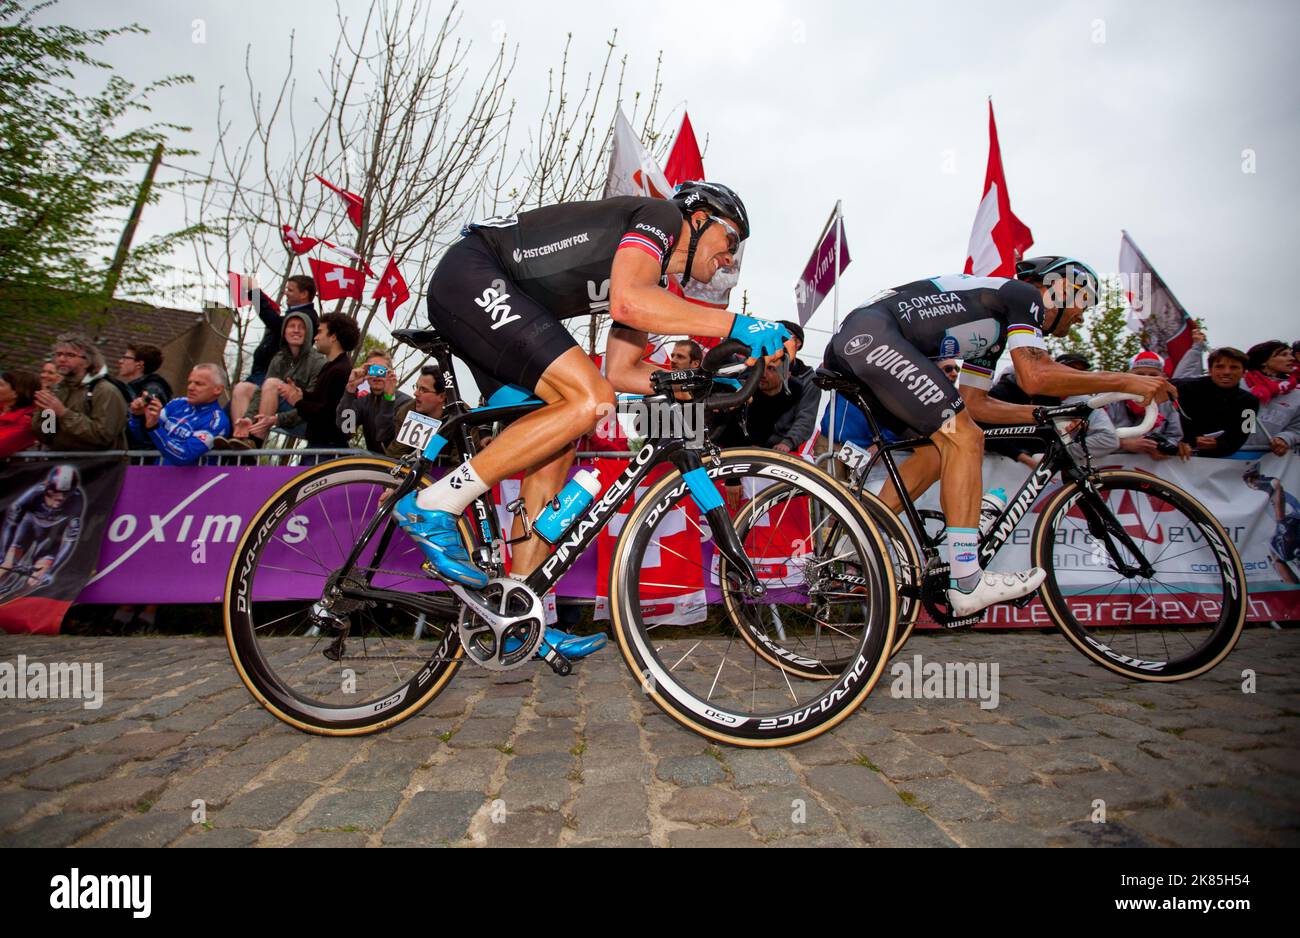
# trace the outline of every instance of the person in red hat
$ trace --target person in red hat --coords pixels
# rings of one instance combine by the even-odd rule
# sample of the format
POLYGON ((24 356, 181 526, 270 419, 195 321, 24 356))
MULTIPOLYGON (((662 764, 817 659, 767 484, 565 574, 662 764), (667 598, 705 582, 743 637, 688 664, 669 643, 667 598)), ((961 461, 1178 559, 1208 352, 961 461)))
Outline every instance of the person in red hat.
MULTIPOLYGON (((1183 440, 1182 425, 1174 402, 1167 401, 1158 405, 1158 415, 1154 427, 1144 436, 1119 440, 1119 451, 1146 455, 1155 460, 1160 461, 1180 453, 1179 443, 1183 440)), ((1133 374, 1154 377, 1164 377, 1164 359, 1157 353, 1150 350, 1141 350, 1130 359, 1128 371, 1133 374)), ((1135 426, 1143 421, 1146 409, 1133 402, 1118 402, 1108 406, 1107 411, 1117 429, 1135 426)), ((1190 452, 1182 457, 1188 458, 1190 452)))

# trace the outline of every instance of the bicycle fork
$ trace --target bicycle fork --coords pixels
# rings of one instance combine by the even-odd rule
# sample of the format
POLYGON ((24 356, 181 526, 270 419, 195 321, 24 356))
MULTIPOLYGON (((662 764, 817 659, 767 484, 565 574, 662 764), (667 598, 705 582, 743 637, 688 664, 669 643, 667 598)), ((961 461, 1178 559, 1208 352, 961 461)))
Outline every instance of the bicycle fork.
POLYGON ((737 577, 739 589, 749 598, 758 598, 764 595, 766 589, 759 579, 745 551, 723 499, 704 467, 698 453, 684 449, 673 454, 672 460, 681 473, 693 499, 704 514, 712 533, 716 549, 722 554, 737 577))

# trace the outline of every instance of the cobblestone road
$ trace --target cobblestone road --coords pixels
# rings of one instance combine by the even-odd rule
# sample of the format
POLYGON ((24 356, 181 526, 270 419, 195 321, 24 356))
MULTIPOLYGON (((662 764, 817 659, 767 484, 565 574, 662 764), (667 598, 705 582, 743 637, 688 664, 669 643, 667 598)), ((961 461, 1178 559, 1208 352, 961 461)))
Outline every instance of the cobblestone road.
POLYGON ((829 735, 791 750, 747 751, 715 747, 671 722, 644 698, 612 646, 580 664, 567 680, 535 666, 500 677, 466 666, 423 714, 379 736, 333 740, 297 733, 262 710, 238 681, 222 640, 0 636, 0 661, 103 662, 106 695, 98 711, 73 700, 0 700, 0 846, 129 845, 219 846, 486 845, 753 846, 1300 845, 1300 632, 1255 628, 1216 672, 1167 687, 1132 683, 1088 663, 1056 635, 917 634, 900 658, 999 663, 1001 700, 995 709, 981 709, 979 701, 895 699, 888 672, 861 710, 829 735), (1242 693, 1245 669, 1255 671, 1255 693, 1242 693))

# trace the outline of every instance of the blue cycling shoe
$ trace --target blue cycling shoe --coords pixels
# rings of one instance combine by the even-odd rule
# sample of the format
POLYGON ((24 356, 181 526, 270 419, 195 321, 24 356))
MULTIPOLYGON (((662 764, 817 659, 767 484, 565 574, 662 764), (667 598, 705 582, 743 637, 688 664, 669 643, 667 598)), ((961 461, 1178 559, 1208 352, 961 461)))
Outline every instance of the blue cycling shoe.
POLYGON ((421 548, 428 564, 442 578, 470 588, 481 589, 488 585, 488 577, 473 565, 464 546, 455 516, 446 511, 422 509, 416 502, 416 491, 400 499, 394 509, 394 515, 399 525, 421 548))
MULTIPOLYGON (((538 656, 545 655, 550 648, 554 648, 570 660, 585 657, 606 645, 606 637, 603 633, 590 636, 578 636, 548 626, 545 630, 543 641, 538 650, 538 656)), ((507 638, 504 643, 504 653, 509 654, 516 650, 520 644, 519 639, 507 638)))

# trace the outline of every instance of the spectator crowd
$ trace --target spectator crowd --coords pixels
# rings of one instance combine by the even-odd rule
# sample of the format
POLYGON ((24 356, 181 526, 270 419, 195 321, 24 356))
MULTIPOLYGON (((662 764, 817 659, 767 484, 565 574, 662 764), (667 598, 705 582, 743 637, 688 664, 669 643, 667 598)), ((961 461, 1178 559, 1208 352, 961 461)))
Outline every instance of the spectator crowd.
MULTIPOLYGON (((446 402, 441 372, 432 363, 419 369, 411 395, 400 390, 391 352, 372 348, 354 362, 360 338, 356 322, 342 313, 318 314, 314 305, 316 290, 312 277, 294 275, 283 285, 284 311, 259 291, 255 294, 257 314, 266 328, 245 378, 232 382, 219 362, 195 364, 180 395, 161 374, 164 351, 147 343, 128 344, 112 375, 97 345, 81 333, 60 334, 39 373, 11 369, 0 374, 0 459, 27 450, 82 452, 149 449, 158 453, 150 461, 169 466, 195 465, 211 452, 263 448, 273 432, 313 450, 358 447, 377 454, 400 457, 410 450, 396 439, 404 419, 412 412, 440 419, 446 402)), ((1115 431, 1141 422, 1143 409, 1126 402, 1095 411, 1077 449, 1096 458, 1120 451, 1154 460, 1228 457, 1239 451, 1268 451, 1282 456, 1300 446, 1300 374, 1295 347, 1277 339, 1260 343, 1244 352, 1229 345, 1207 350, 1203 333, 1194 331, 1192 347, 1171 371, 1178 399, 1161 404, 1155 426, 1140 438, 1119 440, 1115 431)), ((738 409, 707 415, 707 435, 719 446, 748 446, 807 453, 818 436, 820 449, 837 449, 846 441, 868 451, 877 442, 864 415, 841 395, 826 408, 811 365, 798 358, 788 364, 767 364, 755 394, 738 409)), ((990 390, 991 397, 1017 404, 1056 405, 1062 400, 1025 394, 1009 368, 990 390)), ((1042 457, 1031 442, 1001 439, 987 443, 988 452, 1032 466, 1042 457)), ((680 339, 671 346, 670 369, 698 369, 705 352, 695 340, 680 339)), ((1153 351, 1142 351, 1128 363, 1133 374, 1166 375, 1165 361, 1153 351)), ((1093 367, 1086 355, 1064 354, 1056 360, 1084 371, 1093 367)), ((952 381, 959 381, 960 362, 946 359, 938 364, 952 381)), ((797 323, 783 322, 802 351, 805 333, 797 323)), ((897 439, 893 427, 882 430, 885 442, 897 439)))

